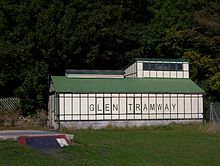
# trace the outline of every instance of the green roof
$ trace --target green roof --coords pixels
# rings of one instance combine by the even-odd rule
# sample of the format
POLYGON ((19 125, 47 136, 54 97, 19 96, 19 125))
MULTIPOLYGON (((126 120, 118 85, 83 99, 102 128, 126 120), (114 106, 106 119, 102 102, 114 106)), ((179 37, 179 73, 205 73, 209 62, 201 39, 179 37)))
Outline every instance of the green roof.
POLYGON ((174 79, 146 78, 68 78, 64 76, 52 76, 52 82, 56 92, 62 92, 85 93, 204 93, 204 91, 191 80, 189 79, 174 79))

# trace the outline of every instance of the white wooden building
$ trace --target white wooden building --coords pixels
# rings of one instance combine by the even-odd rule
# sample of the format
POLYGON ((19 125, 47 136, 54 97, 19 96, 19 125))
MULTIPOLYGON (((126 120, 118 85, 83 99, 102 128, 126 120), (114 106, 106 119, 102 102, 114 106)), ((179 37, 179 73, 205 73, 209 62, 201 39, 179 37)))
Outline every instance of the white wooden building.
POLYGON ((204 91, 189 79, 189 65, 188 61, 176 59, 172 60, 158 59, 135 59, 131 64, 122 71, 114 70, 66 70, 65 76, 51 76, 50 94, 48 107, 49 111, 49 126, 55 128, 69 127, 78 128, 101 128, 109 125, 114 126, 136 126, 158 124, 181 123, 198 122, 202 122, 203 118, 203 95, 204 91))

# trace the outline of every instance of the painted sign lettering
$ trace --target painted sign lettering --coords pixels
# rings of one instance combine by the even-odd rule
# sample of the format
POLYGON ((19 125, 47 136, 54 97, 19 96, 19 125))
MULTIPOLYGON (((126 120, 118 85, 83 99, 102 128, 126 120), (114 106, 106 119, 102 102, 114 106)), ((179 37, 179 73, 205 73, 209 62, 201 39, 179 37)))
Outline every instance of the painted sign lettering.
MULTIPOLYGON (((159 112, 159 110, 176 111, 176 104, 170 104, 172 105, 164 104, 153 104, 149 103, 151 104, 142 104, 144 105, 138 104, 127 104, 127 111, 129 112, 133 111, 137 112, 144 111, 154 111, 158 110, 159 112)), ((106 104, 102 105, 98 104, 97 105, 93 104, 90 104, 89 107, 90 111, 95 111, 95 110, 99 112, 108 111, 118 111, 119 105, 120 104, 112 104, 112 108, 110 104, 106 104)))

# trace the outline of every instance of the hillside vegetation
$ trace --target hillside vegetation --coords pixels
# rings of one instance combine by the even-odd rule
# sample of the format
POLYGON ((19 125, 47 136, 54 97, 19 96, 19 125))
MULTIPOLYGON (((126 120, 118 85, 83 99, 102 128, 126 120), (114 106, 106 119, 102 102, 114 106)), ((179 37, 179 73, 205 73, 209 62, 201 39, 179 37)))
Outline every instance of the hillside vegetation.
POLYGON ((219 100, 220 77, 220 2, 213 0, 144 0, 99 0, 95 1, 91 0, 54 0, 50 1, 44 0, 0 0, 0 97, 17 96, 21 99, 21 108, 24 114, 34 113, 38 109, 46 109, 47 105, 49 81, 50 75, 63 75, 65 69, 120 69, 130 62, 132 58, 136 57, 149 58, 184 58, 190 60, 191 64, 191 78, 203 88, 206 92, 206 96, 208 100, 219 100))

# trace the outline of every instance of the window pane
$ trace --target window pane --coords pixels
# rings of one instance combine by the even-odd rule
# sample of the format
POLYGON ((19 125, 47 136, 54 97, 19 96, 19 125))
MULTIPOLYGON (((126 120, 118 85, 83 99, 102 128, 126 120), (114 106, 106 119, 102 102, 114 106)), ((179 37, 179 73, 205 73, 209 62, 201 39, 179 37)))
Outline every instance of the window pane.
POLYGON ((157 63, 157 70, 164 70, 164 64, 162 63, 157 63))
POLYGON ((143 70, 156 70, 160 71, 164 70, 167 71, 171 70, 172 71, 177 71, 175 70, 179 71, 183 70, 183 64, 175 63, 143 63, 143 70))
POLYGON ((175 71, 176 69, 176 64, 175 63, 171 63, 170 66, 170 70, 171 70, 175 71))
POLYGON ((156 64, 154 63, 150 63, 149 65, 149 69, 152 70, 156 70, 156 64))
POLYGON ((149 63, 143 63, 143 70, 149 70, 149 63))
POLYGON ((181 64, 176 64, 177 66, 177 70, 183 70, 183 65, 181 64))
POLYGON ((170 64, 169 63, 165 63, 164 66, 164 70, 170 70, 170 65, 169 67, 170 64))

